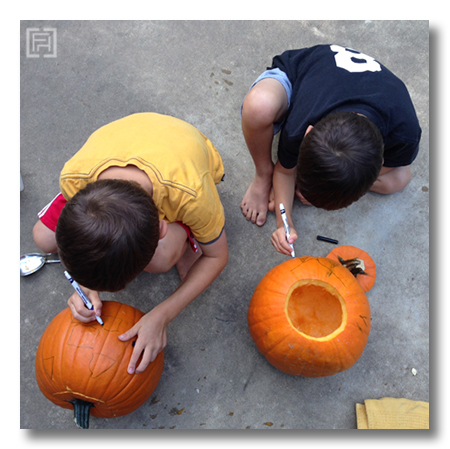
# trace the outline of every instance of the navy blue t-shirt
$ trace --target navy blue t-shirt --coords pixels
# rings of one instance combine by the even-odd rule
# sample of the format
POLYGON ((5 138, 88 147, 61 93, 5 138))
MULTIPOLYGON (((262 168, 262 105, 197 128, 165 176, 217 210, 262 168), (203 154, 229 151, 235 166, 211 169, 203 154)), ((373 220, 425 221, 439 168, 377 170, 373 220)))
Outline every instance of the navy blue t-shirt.
POLYGON ((279 162, 286 168, 294 168, 297 164, 300 145, 308 125, 313 125, 330 113, 341 111, 357 112, 366 116, 377 126, 383 137, 385 146, 383 166, 392 167, 410 165, 417 156, 421 131, 413 104, 404 83, 385 67, 371 57, 351 49, 335 45, 318 45, 313 47, 299 50, 290 50, 273 58, 272 68, 277 67, 287 75, 292 85, 291 104, 280 135, 278 154, 279 162))

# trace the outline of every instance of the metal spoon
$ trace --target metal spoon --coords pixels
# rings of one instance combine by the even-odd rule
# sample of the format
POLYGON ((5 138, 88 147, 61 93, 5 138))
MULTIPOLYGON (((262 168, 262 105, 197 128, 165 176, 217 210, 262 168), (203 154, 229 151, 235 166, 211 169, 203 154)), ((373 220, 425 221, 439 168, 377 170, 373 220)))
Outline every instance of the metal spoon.
POLYGON ((20 276, 27 276, 39 270, 44 264, 49 263, 60 263, 60 260, 54 259, 48 259, 49 256, 51 256, 51 253, 48 254, 31 253, 25 254, 20 257, 20 276))

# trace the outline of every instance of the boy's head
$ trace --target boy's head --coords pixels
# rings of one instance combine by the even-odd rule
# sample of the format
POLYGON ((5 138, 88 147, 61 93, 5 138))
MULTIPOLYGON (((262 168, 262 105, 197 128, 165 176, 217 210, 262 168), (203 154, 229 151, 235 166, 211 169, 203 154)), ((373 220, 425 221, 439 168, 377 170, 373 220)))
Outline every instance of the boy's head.
POLYGON ((56 240, 60 258, 66 269, 77 282, 90 289, 100 291, 117 291, 122 289, 143 270, 152 258, 158 244, 159 236, 159 224, 158 211, 151 196, 136 183, 122 180, 102 180, 89 184, 80 191, 65 205, 59 218, 56 230, 56 240))
POLYGON ((301 194, 314 206, 328 210, 334 210, 347 207, 366 193, 371 187, 379 175, 382 165, 384 145, 382 136, 378 129, 367 117, 351 112, 339 112, 328 115, 317 123, 312 130, 305 135, 300 147, 296 178, 297 187, 301 194))

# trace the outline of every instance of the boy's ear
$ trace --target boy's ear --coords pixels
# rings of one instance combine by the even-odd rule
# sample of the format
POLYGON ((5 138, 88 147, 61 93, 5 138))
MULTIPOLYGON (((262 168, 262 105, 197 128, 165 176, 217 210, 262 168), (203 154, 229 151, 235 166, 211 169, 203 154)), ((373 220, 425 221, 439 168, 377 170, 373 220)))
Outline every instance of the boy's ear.
POLYGON ((166 236, 168 229, 168 223, 164 220, 160 220, 159 225, 159 238, 160 240, 164 238, 166 236))
POLYGON ((305 137, 314 127, 312 125, 309 125, 305 132, 305 137))

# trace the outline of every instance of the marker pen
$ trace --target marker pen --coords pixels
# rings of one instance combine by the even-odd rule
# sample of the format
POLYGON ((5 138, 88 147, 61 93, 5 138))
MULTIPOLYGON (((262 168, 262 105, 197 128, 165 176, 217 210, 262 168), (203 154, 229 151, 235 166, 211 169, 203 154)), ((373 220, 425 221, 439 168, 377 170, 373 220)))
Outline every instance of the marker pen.
MULTIPOLYGON (((64 273, 66 277, 70 282, 83 301, 86 306, 89 310, 94 310, 94 308, 92 304, 79 285, 70 275, 66 270, 64 273)), ((99 316, 95 315, 95 317, 99 323, 99 324, 103 325, 104 324, 102 320, 99 316)))
POLYGON ((317 236, 317 240, 323 241, 335 244, 338 244, 338 240, 337 240, 330 238, 319 235, 317 236))
MULTIPOLYGON (((282 220, 284 225, 286 235, 286 239, 288 243, 289 242, 290 234, 290 229, 288 223, 284 205, 282 204, 284 203, 280 203, 279 208, 280 206, 280 211, 282 220)), ((289 243, 292 249, 291 255, 294 259, 295 257, 295 252, 293 244, 289 243)))

